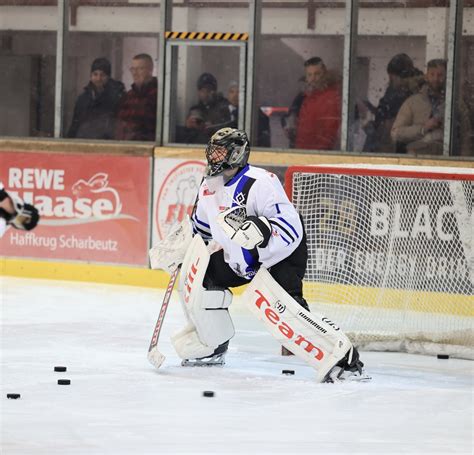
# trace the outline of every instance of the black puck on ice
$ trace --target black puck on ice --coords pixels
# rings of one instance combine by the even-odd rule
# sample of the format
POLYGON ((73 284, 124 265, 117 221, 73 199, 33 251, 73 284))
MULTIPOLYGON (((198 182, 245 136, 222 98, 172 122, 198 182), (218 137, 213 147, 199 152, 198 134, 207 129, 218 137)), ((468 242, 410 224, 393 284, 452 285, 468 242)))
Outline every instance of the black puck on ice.
POLYGON ((16 393, 8 393, 7 396, 8 399, 16 399, 20 398, 21 395, 16 393))
POLYGON ((449 359, 449 355, 445 354, 438 354, 437 357, 439 359, 449 359))
POLYGON ((203 391, 202 395, 205 397, 214 397, 214 395, 215 395, 213 391, 203 391))
POLYGON ((57 384, 60 385, 70 385, 71 382, 70 379, 58 379, 57 384))
POLYGON ((295 371, 293 370, 284 369, 283 371, 282 369, 282 374, 287 375, 294 375, 295 373, 295 371))
POLYGON ((67 367, 61 366, 55 366, 54 369, 55 372, 65 372, 67 371, 67 367))

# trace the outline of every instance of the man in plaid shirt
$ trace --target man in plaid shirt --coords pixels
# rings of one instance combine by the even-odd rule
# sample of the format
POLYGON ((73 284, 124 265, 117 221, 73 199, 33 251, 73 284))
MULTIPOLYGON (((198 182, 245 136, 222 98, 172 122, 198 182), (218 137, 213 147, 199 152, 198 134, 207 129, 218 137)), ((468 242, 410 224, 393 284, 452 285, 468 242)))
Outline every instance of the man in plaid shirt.
POLYGON ((137 141, 154 141, 156 132, 157 89, 157 78, 153 76, 153 61, 150 55, 146 54, 138 54, 133 58, 130 70, 134 81, 131 88, 123 98, 119 109, 116 139, 120 140, 137 141))

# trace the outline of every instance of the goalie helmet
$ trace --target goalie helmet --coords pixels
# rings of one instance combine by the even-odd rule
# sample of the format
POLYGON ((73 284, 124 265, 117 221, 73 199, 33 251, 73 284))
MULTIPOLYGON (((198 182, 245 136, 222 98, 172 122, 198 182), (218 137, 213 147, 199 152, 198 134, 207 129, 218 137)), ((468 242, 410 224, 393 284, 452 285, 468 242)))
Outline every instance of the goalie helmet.
POLYGON ((211 138, 206 148, 206 156, 208 164, 206 168, 206 176, 211 177, 219 175, 227 169, 239 168, 245 166, 247 163, 250 152, 250 148, 247 135, 244 131, 232 128, 222 128, 215 133, 211 138))

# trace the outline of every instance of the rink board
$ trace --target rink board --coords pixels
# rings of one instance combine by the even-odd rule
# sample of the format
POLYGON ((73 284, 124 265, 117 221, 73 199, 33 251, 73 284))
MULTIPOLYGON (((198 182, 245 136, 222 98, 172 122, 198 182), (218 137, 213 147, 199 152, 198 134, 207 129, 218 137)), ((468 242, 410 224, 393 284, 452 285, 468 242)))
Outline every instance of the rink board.
MULTIPOLYGON (((419 292, 411 290, 384 289, 384 294, 387 298, 380 300, 380 290, 376 288, 350 286, 305 282, 304 287, 305 296, 311 296, 310 302, 316 301, 324 303, 349 303, 342 296, 350 296, 351 306, 384 308, 389 309, 404 309, 409 298, 411 309, 418 312, 444 314, 469 317, 474 317, 474 296, 468 296, 431 292, 419 292)), ((141 268, 112 266, 92 264, 29 260, 22 259, 0 258, 0 275, 31 278, 76 281, 137 286, 155 288, 167 288, 169 276, 166 272, 141 268)), ((234 294, 239 295, 243 292, 244 287, 232 289, 234 294)))
POLYGON ((474 296, 470 295, 450 294, 446 293, 398 289, 361 287, 337 284, 315 283, 304 282, 304 293, 309 303, 343 304, 361 307, 373 307, 391 310, 403 310, 408 307, 413 311, 425 313, 432 313, 471 317, 474 317, 474 296))

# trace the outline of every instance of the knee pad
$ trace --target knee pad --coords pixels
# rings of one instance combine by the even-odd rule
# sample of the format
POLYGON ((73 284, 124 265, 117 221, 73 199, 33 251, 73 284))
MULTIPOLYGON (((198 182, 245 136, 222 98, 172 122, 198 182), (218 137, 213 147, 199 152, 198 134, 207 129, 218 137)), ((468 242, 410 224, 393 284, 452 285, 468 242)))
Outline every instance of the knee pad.
POLYGON ((234 327, 229 313, 227 309, 232 301, 232 293, 228 290, 205 290, 203 287, 200 302, 196 299, 190 309, 191 311, 190 317, 194 324, 199 337, 204 344, 215 348, 221 344, 231 339, 235 333, 234 327))

